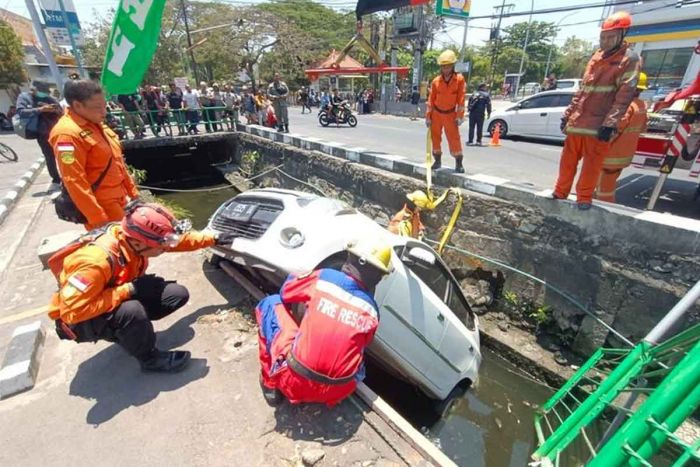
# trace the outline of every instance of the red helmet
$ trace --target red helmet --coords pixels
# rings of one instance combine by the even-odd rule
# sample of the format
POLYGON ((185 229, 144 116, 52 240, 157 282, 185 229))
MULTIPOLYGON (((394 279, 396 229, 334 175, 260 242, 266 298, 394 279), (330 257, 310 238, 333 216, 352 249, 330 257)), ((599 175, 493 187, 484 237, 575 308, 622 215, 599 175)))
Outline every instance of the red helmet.
POLYGON ((152 248, 167 247, 173 247, 178 244, 180 237, 178 233, 178 220, 164 207, 154 203, 138 203, 131 206, 127 206, 125 216, 121 223, 122 229, 126 236, 142 242, 152 248))
POLYGON ((632 20, 631 15, 627 12, 623 11, 619 11, 614 13, 606 19, 603 23, 602 27, 602 31, 607 31, 621 29, 625 30, 630 28, 632 24, 632 20))

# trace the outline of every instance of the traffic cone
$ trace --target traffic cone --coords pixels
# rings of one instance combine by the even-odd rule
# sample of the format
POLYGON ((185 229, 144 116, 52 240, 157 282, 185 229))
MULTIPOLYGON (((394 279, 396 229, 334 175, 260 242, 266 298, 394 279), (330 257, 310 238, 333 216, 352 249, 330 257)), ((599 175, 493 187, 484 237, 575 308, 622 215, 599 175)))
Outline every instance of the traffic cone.
POLYGON ((489 141, 489 146, 501 146, 500 139, 500 123, 495 124, 495 128, 490 143, 489 141))

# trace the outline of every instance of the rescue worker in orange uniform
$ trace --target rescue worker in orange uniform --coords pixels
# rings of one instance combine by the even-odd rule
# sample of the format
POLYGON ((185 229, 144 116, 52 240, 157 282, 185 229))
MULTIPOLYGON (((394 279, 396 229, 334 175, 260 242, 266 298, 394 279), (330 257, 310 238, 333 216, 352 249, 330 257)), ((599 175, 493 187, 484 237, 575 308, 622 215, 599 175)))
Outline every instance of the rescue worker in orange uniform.
POLYGON ((596 193, 596 198, 602 201, 615 202, 616 183, 623 169, 630 165, 636 151, 639 138, 641 133, 646 131, 647 125, 647 107, 645 102, 639 98, 642 91, 647 89, 647 76, 643 71, 640 75, 635 96, 619 125, 617 135, 610 145, 610 149, 603 162, 603 167, 596 193))
POLYGON ((431 169, 435 170, 441 168, 442 156, 441 142, 443 129, 446 135, 450 152, 455 159, 455 173, 464 173, 462 147, 459 127, 463 122, 464 118, 466 82, 461 74, 455 72, 456 54, 451 50, 446 50, 440 54, 437 60, 441 70, 440 74, 432 82, 426 110, 426 126, 431 130, 432 151, 434 163, 431 169))
POLYGON ((150 258, 172 251, 191 251, 215 245, 230 244, 234 236, 228 233, 187 232, 187 222, 178 222, 168 210, 157 204, 146 204, 136 201, 126 207, 126 217, 119 223, 113 223, 87 234, 80 240, 63 248, 49 259, 49 266, 58 280, 59 290, 53 295, 49 308, 49 316, 55 323, 58 337, 82 343, 105 340, 117 343, 140 362, 143 371, 174 372, 182 370, 190 358, 188 351, 162 351, 157 348, 152 321, 161 319, 183 306, 188 301, 189 293, 185 287, 157 276, 145 274, 150 258))
POLYGON ((64 88, 64 96, 69 106, 51 131, 49 141, 53 148, 63 185, 74 204, 87 220, 85 227, 89 230, 123 219, 127 200, 138 198, 138 191, 126 167, 118 137, 104 122, 106 114, 106 103, 103 91, 98 84, 90 80, 67 81, 64 88), (103 178, 93 192, 93 187, 104 172, 103 178))
POLYGON ((419 239, 423 238, 425 232, 425 228, 420 217, 420 211, 426 206, 428 201, 427 196, 423 191, 418 190, 411 193, 406 196, 408 201, 398 213, 393 216, 388 226, 388 230, 393 233, 398 235, 411 237, 419 239))
POLYGON ((639 76, 640 62, 639 55, 623 40, 632 23, 630 15, 625 12, 616 12, 604 21, 600 35, 600 48, 594 54, 587 65, 580 88, 562 117, 561 128, 567 135, 561 156, 559 174, 552 196, 555 199, 566 199, 570 193, 580 160, 584 159, 576 186, 577 202, 579 209, 585 210, 590 209, 594 190, 598 182, 604 159, 609 150, 610 142, 633 98, 639 76))

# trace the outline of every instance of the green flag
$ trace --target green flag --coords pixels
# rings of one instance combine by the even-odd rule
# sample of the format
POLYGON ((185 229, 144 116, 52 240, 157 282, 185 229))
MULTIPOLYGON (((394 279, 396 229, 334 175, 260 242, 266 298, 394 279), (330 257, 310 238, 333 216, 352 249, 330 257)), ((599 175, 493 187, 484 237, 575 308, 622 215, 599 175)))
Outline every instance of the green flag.
POLYGON ((115 16, 102 71, 102 83, 108 94, 130 94, 135 92, 150 64, 158 44, 162 15, 166 0, 121 0, 115 16))

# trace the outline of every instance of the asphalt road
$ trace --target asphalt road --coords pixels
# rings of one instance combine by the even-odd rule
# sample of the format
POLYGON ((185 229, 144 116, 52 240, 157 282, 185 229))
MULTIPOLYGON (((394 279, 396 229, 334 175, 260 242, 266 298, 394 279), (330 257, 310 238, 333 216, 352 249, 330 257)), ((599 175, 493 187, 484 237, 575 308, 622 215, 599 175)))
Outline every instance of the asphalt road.
MULTIPOLYGON (((315 137, 328 141, 366 148, 373 152, 397 155, 413 161, 424 162, 427 130, 422 119, 413 121, 407 118, 376 114, 357 116, 359 122, 356 128, 332 125, 326 128, 319 126, 316 109, 301 116, 299 107, 292 107, 290 111, 290 132, 315 137)), ((468 174, 484 174, 503 178, 544 190, 552 188, 556 180, 561 149, 561 144, 519 139, 502 140, 502 147, 464 147, 464 165, 468 174)), ((666 184, 655 210, 693 218, 700 218, 700 201, 693 200, 699 180, 689 178, 686 171, 679 170, 672 174, 666 184)), ((620 204, 639 209, 644 209, 658 176, 657 172, 627 168, 619 181, 617 198, 620 204)), ((443 143, 443 166, 453 167, 445 139, 443 143)), ((466 133, 466 122, 461 128, 464 145, 466 133)), ((484 135, 484 142, 488 142, 488 137, 484 135)))

